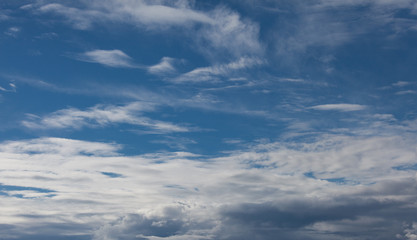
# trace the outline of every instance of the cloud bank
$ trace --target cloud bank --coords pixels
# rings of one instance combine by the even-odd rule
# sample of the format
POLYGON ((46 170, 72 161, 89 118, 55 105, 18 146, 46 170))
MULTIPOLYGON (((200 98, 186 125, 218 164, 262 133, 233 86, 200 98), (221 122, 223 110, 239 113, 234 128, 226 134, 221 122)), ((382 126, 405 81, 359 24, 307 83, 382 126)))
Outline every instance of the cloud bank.
POLYGON ((322 136, 313 143, 274 143, 254 145, 246 150, 234 152, 218 158, 206 158, 186 152, 177 152, 126 156, 119 153, 120 145, 59 138, 43 138, 21 141, 7 141, 2 143, 0 148, 3 170, 0 180, 3 218, 7 218, 19 236, 42 234, 34 228, 48 224, 48 220, 59 221, 55 228, 65 225, 74 226, 67 233, 89 236, 95 239, 133 239, 137 237, 148 239, 275 239, 278 234, 283 239, 350 239, 373 237, 380 239, 393 239, 396 235, 412 237, 412 230, 403 227, 404 222, 412 224, 416 211, 412 203, 415 199, 417 186, 416 173, 412 166, 415 162, 416 150, 412 137, 350 137, 329 135, 322 136), (378 232, 369 231, 369 227, 383 229, 378 232), (39 221, 33 222, 35 216, 39 221))

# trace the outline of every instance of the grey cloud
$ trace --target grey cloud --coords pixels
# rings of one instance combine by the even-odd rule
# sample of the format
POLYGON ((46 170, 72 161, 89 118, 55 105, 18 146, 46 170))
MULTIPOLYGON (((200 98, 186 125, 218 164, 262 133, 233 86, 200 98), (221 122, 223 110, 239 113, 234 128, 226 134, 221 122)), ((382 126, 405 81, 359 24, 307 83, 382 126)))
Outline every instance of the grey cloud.
MULTIPOLYGON (((143 214, 129 214, 112 223, 105 225, 95 232, 93 239, 96 240, 106 239, 110 240, 149 239, 170 239, 170 237, 186 237, 189 231, 194 232, 211 227, 213 227, 206 223, 199 223, 199 220, 195 219, 191 222, 184 208, 180 206, 172 206, 163 208, 162 213, 159 215, 147 216, 143 214)), ((200 235, 201 239, 203 239, 204 235, 200 235)))

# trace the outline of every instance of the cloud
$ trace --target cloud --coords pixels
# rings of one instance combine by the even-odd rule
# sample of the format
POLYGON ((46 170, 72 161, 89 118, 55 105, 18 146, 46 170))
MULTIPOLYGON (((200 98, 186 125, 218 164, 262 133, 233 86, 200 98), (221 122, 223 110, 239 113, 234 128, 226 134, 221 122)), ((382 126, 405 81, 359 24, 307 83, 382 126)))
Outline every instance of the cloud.
POLYGON ((263 65, 265 62, 258 58, 242 57, 235 61, 226 64, 210 66, 211 67, 205 67, 197 68, 178 77, 174 79, 174 82, 179 83, 193 82, 197 82, 216 81, 220 77, 228 77, 232 76, 236 72, 240 73, 247 69, 249 69, 258 66, 263 65))
POLYGON ((402 87, 413 84, 413 83, 408 82, 404 81, 399 81, 397 82, 392 84, 393 86, 398 87, 402 87))
POLYGON ((15 37, 13 38, 17 37, 18 34, 21 30, 21 28, 17 27, 9 27, 11 28, 7 28, 9 29, 3 33, 11 37, 15 37))
POLYGON ((384 37, 378 37, 378 41, 388 44, 392 39, 397 38, 405 34, 416 30, 417 21, 415 19, 416 14, 414 0, 389 1, 367 0, 338 1, 330 0, 320 0, 307 3, 300 1, 281 1, 268 4, 278 8, 284 8, 288 12, 279 14, 275 26, 276 31, 273 32, 274 40, 273 47, 278 55, 280 60, 288 61, 290 66, 294 66, 294 61, 300 61, 306 57, 310 57, 316 61, 320 61, 323 66, 323 70, 332 72, 331 62, 322 61, 322 57, 331 53, 336 49, 352 42, 372 38, 381 34, 381 29, 384 29, 384 37), (407 16, 398 13, 403 11, 411 14, 407 16))
POLYGON ((310 107, 310 109, 328 111, 340 111, 345 112, 354 111, 358 111, 366 109, 366 106, 362 105, 354 104, 324 104, 322 105, 318 105, 310 107))
POLYGON ((106 66, 118 68, 118 67, 127 68, 142 68, 144 67, 133 63, 132 58, 120 50, 115 49, 113 50, 95 50, 89 51, 79 55, 77 59, 82 61, 89 62, 98 63, 106 66))
POLYGON ((61 129, 68 128, 79 129, 85 127, 104 127, 113 124, 119 124, 123 123, 145 127, 161 133, 176 132, 187 132, 191 130, 186 127, 176 125, 172 123, 155 120, 142 116, 143 112, 155 111, 155 105, 153 104, 141 102, 134 102, 124 106, 104 105, 97 105, 86 110, 81 110, 74 108, 70 108, 59 110, 43 117, 38 117, 31 115, 31 119, 29 120, 22 121, 23 126, 33 129, 61 129))
POLYGON ((146 239, 270 239, 276 239, 277 234, 284 239, 332 239, 355 239, 348 236, 354 236, 364 239, 376 234, 368 229, 379 228, 378 239, 393 239, 397 234, 406 235, 401 225, 405 222, 411 224, 417 212, 409 203, 417 200, 415 170, 398 170, 396 166, 415 164, 415 135, 376 137, 349 137, 338 135, 322 135, 311 141, 298 143, 290 142, 276 142, 256 144, 215 158, 195 155, 187 152, 163 152, 132 156, 122 155, 120 151, 122 146, 112 143, 93 142, 61 138, 38 138, 26 140, 8 141, 0 143, 0 157, 2 161, 2 173, 0 183, 8 187, 0 188, 2 203, 0 207, 4 217, 13 230, 2 230, 5 234, 16 233, 18 237, 29 233, 33 236, 45 234, 44 229, 50 229, 50 235, 57 239, 62 234, 71 235, 93 236, 97 239, 133 239, 137 236, 146 239), (59 223, 74 226, 63 232, 53 225, 59 223), (53 196, 40 193, 41 189, 52 190, 53 196), (110 177, 104 173, 124 177, 110 177))
POLYGON ((164 28, 168 26, 186 25, 192 23, 211 23, 212 21, 208 16, 201 12, 190 9, 188 5, 174 4, 150 4, 145 1, 131 1, 107 0, 105 1, 89 1, 83 2, 86 8, 79 8, 71 7, 56 3, 47 4, 40 7, 36 10, 42 13, 54 13, 63 16, 71 24, 76 28, 84 30, 92 28, 94 23, 117 22, 126 23, 153 28, 164 28))
POLYGON ((17 88, 15 84, 13 83, 9 83, 8 85, 8 89, 1 86, 0 87, 0 91, 7 92, 16 92, 16 88, 17 88))
POLYGON ((163 57, 159 63, 155 65, 148 67, 148 72, 152 74, 158 75, 162 75, 174 73, 177 71, 173 65, 176 61, 176 59, 168 57, 163 57))
POLYGON ((236 12, 223 7, 219 7, 209 13, 209 14, 213 20, 213 24, 203 26, 200 32, 197 33, 198 44, 199 50, 209 56, 224 56, 224 51, 230 54, 235 58, 243 57, 248 55, 251 56, 259 56, 263 54, 263 47, 259 39, 259 25, 247 19, 242 19, 240 15, 236 12), (213 49, 217 51, 214 55, 213 49), (221 54, 216 54, 218 50, 221 54))
POLYGON ((59 15, 66 19, 67 22, 77 29, 88 30, 93 28, 95 24, 105 25, 109 22, 116 23, 128 24, 155 31, 163 31, 172 27, 179 27, 186 32, 184 35, 189 37, 197 44, 197 48, 205 55, 210 56, 217 54, 224 56, 224 52, 228 52, 230 56, 239 57, 246 55, 258 55, 262 53, 263 49, 262 45, 259 41, 259 26, 247 19, 242 19, 239 14, 224 7, 218 7, 213 10, 204 12, 192 8, 192 6, 185 1, 161 1, 157 2, 139 1, 127 0, 129 1, 111 0, 104 1, 82 1, 83 8, 73 7, 57 3, 41 4, 34 7, 34 12, 43 14, 50 13, 59 15))
MULTIPOLYGON (((416 222, 412 222, 414 223, 410 224, 409 228, 406 228, 404 231, 404 239, 409 240, 417 240, 417 224, 416 222)), ((398 238, 401 238, 401 235, 399 235, 398 238)))
POLYGON ((413 90, 406 90, 404 91, 399 91, 394 94, 399 95, 413 94, 417 94, 417 91, 413 90))

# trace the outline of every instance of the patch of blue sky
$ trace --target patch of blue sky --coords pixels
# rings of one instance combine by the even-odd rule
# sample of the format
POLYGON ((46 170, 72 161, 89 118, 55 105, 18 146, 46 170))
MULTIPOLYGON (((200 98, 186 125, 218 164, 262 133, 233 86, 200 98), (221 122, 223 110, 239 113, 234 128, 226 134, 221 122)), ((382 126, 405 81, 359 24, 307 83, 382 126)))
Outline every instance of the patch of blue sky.
POLYGON ((417 171, 417 164, 413 164, 415 165, 404 165, 393 167, 393 169, 401 171, 409 171, 409 170, 413 171, 417 171))
POLYGON ((44 188, 28 187, 20 186, 10 185, 6 185, 0 184, 0 191, 33 191, 41 193, 51 193, 56 191, 52 190, 44 188))
POLYGON ((112 172, 102 172, 100 173, 108 177, 113 178, 120 178, 124 176, 121 174, 116 173, 112 172))

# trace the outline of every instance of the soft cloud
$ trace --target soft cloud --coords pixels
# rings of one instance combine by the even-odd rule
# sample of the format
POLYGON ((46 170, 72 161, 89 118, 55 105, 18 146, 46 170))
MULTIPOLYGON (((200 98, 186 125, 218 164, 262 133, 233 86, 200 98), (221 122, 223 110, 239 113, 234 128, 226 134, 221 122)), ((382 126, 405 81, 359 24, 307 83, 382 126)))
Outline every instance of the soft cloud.
POLYGON ((16 85, 14 83, 10 83, 9 82, 8 87, 4 87, 0 86, 0 91, 9 92, 16 92, 16 85))
POLYGON ((213 10, 204 12, 194 9, 184 1, 160 1, 151 3, 147 1, 133 1, 108 0, 104 1, 83 1, 84 8, 72 7, 56 3, 47 4, 39 6, 35 11, 39 13, 54 13, 62 16, 75 28, 86 30, 93 28, 94 24, 104 24, 108 22, 112 22, 135 25, 141 27, 158 31, 177 26, 186 28, 192 40, 196 40, 197 48, 206 55, 218 54, 223 55, 225 51, 236 57, 251 54, 259 55, 262 51, 262 45, 259 41, 259 26, 249 20, 242 19, 238 13, 223 7, 220 7, 213 10), (198 25, 195 30, 188 27, 198 25))
POLYGON ((142 68, 144 67, 133 63, 132 58, 127 55, 123 51, 115 49, 116 50, 94 50, 86 52, 82 54, 77 57, 78 60, 89 62, 98 63, 107 66, 112 67, 135 68, 142 68))
POLYGON ((210 66, 211 67, 205 67, 197 68, 178 77, 173 80, 177 83, 190 82, 195 82, 216 81, 220 77, 230 76, 239 71, 240 72, 264 64, 263 60, 257 58, 243 57, 235 61, 226 64, 210 66))
MULTIPOLYGON (((405 229, 404 232, 404 239, 409 240, 417 240, 417 224, 416 222, 412 222, 414 223, 410 224, 409 228, 405 229)), ((401 235, 398 237, 401 238, 401 235)))
POLYGON ((129 0, 125 1, 113 0, 93 1, 84 2, 86 8, 82 9, 71 7, 56 3, 48 4, 41 6, 37 11, 44 13, 55 13, 60 15, 67 19, 74 27, 85 30, 91 28, 94 23, 102 23, 110 21, 126 23, 153 28, 164 28, 168 26, 172 26, 188 24, 195 22, 210 23, 213 21, 205 14, 191 9, 185 5, 178 5, 150 4, 145 1, 135 1, 129 0))
POLYGON ((392 84, 393 86, 398 87, 403 87, 409 85, 413 84, 412 83, 404 81, 399 81, 397 82, 392 84))
POLYGON ((17 27, 9 27, 11 28, 7 28, 9 29, 5 31, 4 34, 5 34, 12 37, 17 37, 18 34, 21 30, 21 28, 17 27))
POLYGON ((40 233, 37 229, 50 228, 53 236, 77 234, 93 236, 97 239, 132 239, 136 236, 152 239, 257 239, 275 239, 278 233, 284 239, 322 239, 330 234, 337 239, 351 239, 348 233, 365 238, 374 233, 368 230, 375 227, 383 229, 377 239, 393 239, 397 234, 411 236, 413 230, 401 231, 403 222, 411 222, 417 211, 408 203, 417 200, 415 171, 395 167, 416 164, 415 137, 348 137, 328 134, 308 143, 263 143, 216 158, 206 158, 185 152, 170 152, 130 156, 119 154, 120 146, 114 144, 59 138, 45 138, 3 142, 0 146, 0 157, 2 161, 2 174, 0 178, 2 222, 7 221, 15 230, 3 231, 21 236, 40 233), (63 233, 49 223, 58 222, 74 226, 63 233), (121 177, 109 177, 102 173, 110 173, 121 177))
POLYGON ((7 12, 0 10, 0 21, 4 21, 10 19, 10 18, 7 13, 7 12))
POLYGON ((406 90, 404 91, 399 91, 394 94, 398 95, 402 95, 413 94, 417 94, 417 91, 413 90, 406 90))
POLYGON ((339 111, 346 112, 353 111, 357 111, 366 109, 366 106, 362 105, 354 104, 324 104, 322 105, 318 105, 310 107, 310 109, 328 111, 339 111))
POLYGON ((163 57, 159 63, 155 65, 148 67, 148 71, 153 74, 159 75, 163 75, 173 73, 176 71, 174 66, 172 65, 175 63, 176 59, 168 57, 163 57))
MULTIPOLYGON (((334 49, 371 35, 380 33, 380 29, 384 29, 387 34, 381 41, 399 37, 408 32, 416 30, 417 22, 415 18, 417 13, 415 4, 413 0, 390 1, 364 0, 337 1, 331 0, 320 0, 306 3, 302 1, 281 1, 270 4, 278 8, 284 8, 291 17, 279 19, 276 23, 276 30, 273 34, 275 43, 276 52, 280 56, 280 60, 284 59, 292 64, 297 61, 306 57, 311 57, 311 49, 320 49, 314 56, 315 60, 319 59, 333 51, 334 49), (411 12, 410 16, 401 16, 397 13, 402 11, 411 12)), ((334 71, 329 61, 322 63, 325 71, 334 71)))
MULTIPOLYGON (((259 40, 259 26, 255 23, 247 19, 242 19, 238 13, 225 8, 218 8, 209 13, 214 23, 210 25, 205 25, 197 35, 199 42, 199 49, 206 54, 213 57, 213 49, 220 51, 221 57, 226 51, 235 57, 241 57, 247 55, 261 55, 263 48, 259 40)), ((218 56, 216 51, 215 56, 218 56)))
POLYGON ((125 123, 145 127, 161 133, 166 132, 186 132, 190 129, 172 123, 155 120, 146 117, 142 115, 143 113, 155 110, 155 105, 153 104, 141 102, 135 102, 124 106, 104 105, 98 105, 86 110, 81 110, 74 108, 63 109, 42 117, 35 117, 31 115, 32 120, 26 120, 21 123, 26 127, 33 129, 55 129, 70 128, 79 129, 83 127, 103 127, 112 124, 116 124, 125 123))

